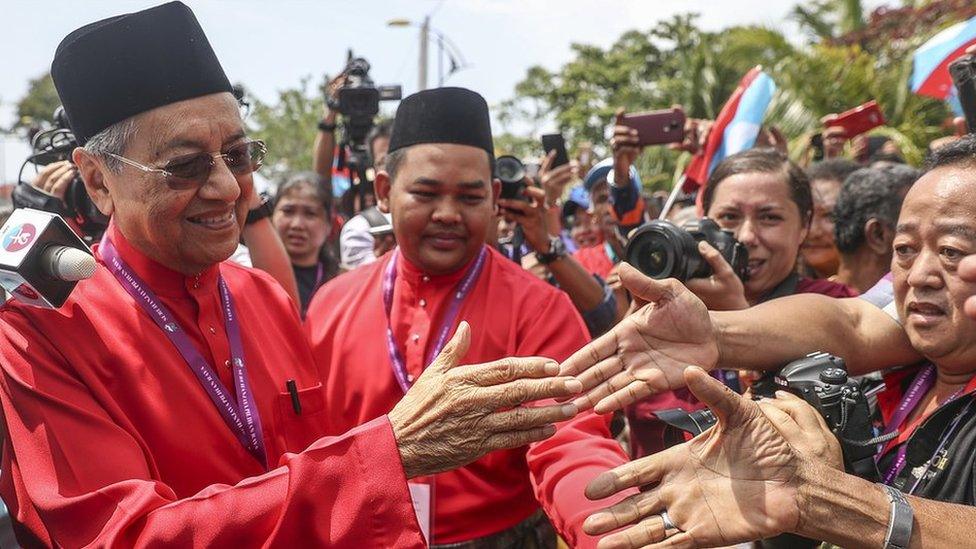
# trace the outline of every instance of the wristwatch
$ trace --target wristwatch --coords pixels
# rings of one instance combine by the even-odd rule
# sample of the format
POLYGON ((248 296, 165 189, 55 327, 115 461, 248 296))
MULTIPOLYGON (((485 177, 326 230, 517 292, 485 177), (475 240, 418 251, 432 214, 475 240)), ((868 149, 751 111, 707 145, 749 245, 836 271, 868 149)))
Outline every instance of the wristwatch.
POLYGON ((538 253, 536 254, 538 262, 543 265, 547 265, 566 256, 567 254, 566 247, 561 237, 557 236, 551 236, 549 242, 549 253, 538 253))
POLYGON ((337 127, 335 123, 331 124, 328 123, 323 120, 317 124, 318 129, 322 132, 331 133, 335 131, 337 127))
POLYGON ((261 201, 259 205, 249 211, 246 218, 245 225, 251 225, 262 219, 269 218, 273 212, 273 206, 270 195, 261 192, 261 201))
POLYGON ((879 483, 886 493, 891 504, 891 511, 888 528, 884 543, 884 549, 907 549, 911 538, 913 527, 913 510, 904 494, 896 488, 879 483))

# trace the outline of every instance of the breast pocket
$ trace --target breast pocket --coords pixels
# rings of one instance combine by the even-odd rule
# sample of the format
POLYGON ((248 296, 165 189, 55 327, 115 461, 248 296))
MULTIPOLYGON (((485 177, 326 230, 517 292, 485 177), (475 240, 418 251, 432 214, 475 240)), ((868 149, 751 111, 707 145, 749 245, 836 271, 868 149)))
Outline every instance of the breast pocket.
POLYGON ((322 383, 316 383, 315 385, 297 390, 297 398, 287 391, 278 394, 275 409, 275 431, 288 452, 300 452, 313 442, 324 435, 326 431, 326 421, 324 391, 322 383))

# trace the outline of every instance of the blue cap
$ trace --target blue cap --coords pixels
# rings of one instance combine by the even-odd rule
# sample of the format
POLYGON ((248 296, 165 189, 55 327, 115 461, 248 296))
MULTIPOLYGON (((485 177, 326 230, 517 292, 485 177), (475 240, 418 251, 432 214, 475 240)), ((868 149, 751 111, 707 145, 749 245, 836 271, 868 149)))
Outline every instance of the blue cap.
MULTIPOLYGON (((597 182, 606 178, 613 168, 613 158, 609 157, 599 162, 590 169, 585 176, 583 186, 588 193, 597 182)), ((631 180, 639 190, 642 185, 639 175, 635 167, 631 164, 630 171, 631 180)))

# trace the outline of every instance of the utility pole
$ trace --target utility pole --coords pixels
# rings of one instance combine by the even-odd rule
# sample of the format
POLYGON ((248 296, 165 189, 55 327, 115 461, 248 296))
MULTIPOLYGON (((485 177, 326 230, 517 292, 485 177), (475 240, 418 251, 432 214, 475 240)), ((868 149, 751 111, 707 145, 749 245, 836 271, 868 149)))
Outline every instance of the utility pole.
POLYGON ((430 21, 430 16, 425 16, 423 23, 420 28, 419 62, 418 67, 419 71, 418 76, 418 89, 423 90, 427 89, 427 77, 428 49, 430 21))

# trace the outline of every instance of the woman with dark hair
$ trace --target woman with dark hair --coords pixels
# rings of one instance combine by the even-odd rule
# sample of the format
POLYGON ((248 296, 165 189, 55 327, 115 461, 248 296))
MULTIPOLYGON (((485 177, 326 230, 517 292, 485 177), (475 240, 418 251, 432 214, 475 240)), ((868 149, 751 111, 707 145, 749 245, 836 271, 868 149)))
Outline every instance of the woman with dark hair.
MULTIPOLYGON (((783 154, 772 149, 751 149, 729 157, 719 164, 711 176, 701 198, 704 212, 724 229, 731 230, 748 251, 748 279, 743 283, 718 251, 705 243, 700 243, 699 250, 716 273, 705 279, 691 279, 684 284, 712 310, 743 309, 774 298, 799 293, 818 293, 836 297, 857 296, 855 291, 843 285, 826 280, 807 279, 796 274, 797 260, 813 214, 813 199, 809 182, 803 171, 783 154)), ((631 454, 634 458, 649 455, 665 448, 664 425, 654 414, 661 410, 680 408, 691 411, 702 407, 686 388, 658 394, 627 407, 626 414, 631 430, 631 454)), ((734 389, 738 384, 738 375, 733 371, 723 380, 734 389)))
POLYGON ((325 186, 321 184, 317 174, 308 172, 295 175, 278 188, 275 198, 275 205, 272 221, 280 236, 290 257, 300 296, 300 310, 303 317, 315 291, 338 273, 338 263, 325 243, 332 230, 332 198, 325 186))
POLYGON ((715 249, 703 243, 698 248, 717 274, 705 279, 692 279, 685 284, 713 310, 742 309, 773 298, 798 293, 818 293, 836 297, 850 297, 858 294, 855 290, 831 281, 809 279, 796 274, 796 265, 801 247, 808 233, 813 214, 814 204, 810 183, 804 172, 784 155, 772 149, 751 149, 727 158, 717 166, 703 191, 702 203, 706 216, 715 220, 722 228, 733 231, 737 239, 749 250, 748 279, 742 282, 715 249))

